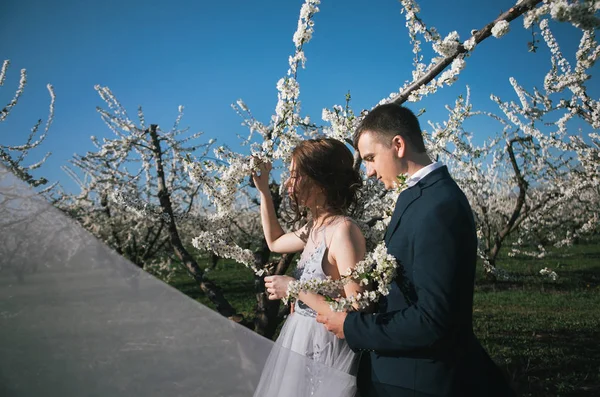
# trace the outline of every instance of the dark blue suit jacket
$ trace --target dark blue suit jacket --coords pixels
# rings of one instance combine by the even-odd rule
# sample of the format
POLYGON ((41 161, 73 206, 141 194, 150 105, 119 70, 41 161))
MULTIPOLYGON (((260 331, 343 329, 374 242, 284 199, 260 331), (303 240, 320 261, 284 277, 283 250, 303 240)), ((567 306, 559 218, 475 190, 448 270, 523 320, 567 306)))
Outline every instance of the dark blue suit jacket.
POLYGON ((344 333, 350 348, 363 352, 358 381, 362 396, 507 396, 512 394, 500 371, 485 352, 473 334, 472 321, 473 291, 477 252, 477 237, 472 211, 467 199, 444 166, 433 171, 415 185, 400 194, 385 237, 388 250, 399 262, 398 274, 387 297, 382 297, 377 313, 349 313, 344 325, 344 333))

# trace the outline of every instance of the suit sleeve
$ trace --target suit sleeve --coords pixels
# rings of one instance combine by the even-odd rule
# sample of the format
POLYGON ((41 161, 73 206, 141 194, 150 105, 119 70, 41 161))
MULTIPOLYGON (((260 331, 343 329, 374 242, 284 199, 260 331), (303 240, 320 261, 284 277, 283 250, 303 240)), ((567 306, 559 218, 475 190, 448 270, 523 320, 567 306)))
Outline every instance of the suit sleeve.
POLYGON ((469 279, 469 266, 473 267, 474 257, 468 253, 473 250, 473 239, 472 224, 463 207, 453 202, 439 205, 423 215, 421 225, 414 225, 415 231, 413 265, 413 280, 418 299, 417 303, 402 310, 378 314, 358 313, 349 313, 344 324, 344 333, 350 347, 354 350, 371 350, 390 353, 399 353, 431 348, 451 337, 456 329, 459 315, 472 308, 465 297, 472 293, 473 285, 468 286, 465 279, 469 279))

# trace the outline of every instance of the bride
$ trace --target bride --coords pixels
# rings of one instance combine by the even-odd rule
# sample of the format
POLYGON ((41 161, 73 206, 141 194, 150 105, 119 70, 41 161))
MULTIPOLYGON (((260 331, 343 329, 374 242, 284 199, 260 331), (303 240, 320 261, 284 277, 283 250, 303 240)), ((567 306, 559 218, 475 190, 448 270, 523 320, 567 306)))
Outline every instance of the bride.
MULTIPOLYGON (((301 280, 330 278, 337 279, 350 268, 354 267, 365 255, 365 240, 359 228, 347 215, 356 204, 357 192, 362 182, 360 175, 354 170, 352 153, 341 141, 323 138, 303 141, 293 150, 289 178, 285 183, 297 221, 300 217, 300 207, 307 207, 311 215, 308 224, 296 231, 285 234, 277 219, 269 188, 269 174, 272 166, 266 162, 260 165, 260 172, 252 175, 261 198, 261 218, 264 234, 271 252, 284 253, 302 252, 297 268, 297 278, 301 280)), ((356 383, 357 357, 344 340, 338 339, 322 325, 316 322, 316 313, 328 304, 324 296, 301 291, 283 327, 263 370, 255 396, 308 396, 347 397, 356 395, 356 383)), ((288 276, 267 276, 265 280, 265 286, 271 300, 282 299, 286 294, 289 283, 296 279, 288 276)), ((336 297, 354 295, 363 290, 356 282, 346 284, 336 297)))

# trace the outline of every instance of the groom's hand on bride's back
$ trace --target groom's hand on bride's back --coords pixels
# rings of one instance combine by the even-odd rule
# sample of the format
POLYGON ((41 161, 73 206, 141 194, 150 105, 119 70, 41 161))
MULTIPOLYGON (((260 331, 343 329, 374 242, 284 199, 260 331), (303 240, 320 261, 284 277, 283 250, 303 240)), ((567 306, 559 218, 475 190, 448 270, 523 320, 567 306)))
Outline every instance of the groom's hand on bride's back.
POLYGON ((318 313, 316 320, 320 323, 324 324, 327 330, 331 332, 340 339, 345 339, 344 330, 344 322, 346 318, 348 312, 336 312, 329 310, 328 312, 318 313))

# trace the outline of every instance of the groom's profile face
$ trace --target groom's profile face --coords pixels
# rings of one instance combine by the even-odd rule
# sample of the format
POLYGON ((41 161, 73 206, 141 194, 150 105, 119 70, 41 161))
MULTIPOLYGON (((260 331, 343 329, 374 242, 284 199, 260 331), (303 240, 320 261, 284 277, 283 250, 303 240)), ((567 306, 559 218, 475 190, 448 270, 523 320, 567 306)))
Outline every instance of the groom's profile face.
POLYGON ((375 133, 366 130, 359 138, 357 146, 359 153, 366 167, 367 172, 367 176, 375 178, 383 183, 386 189, 392 189, 396 186, 397 176, 403 173, 401 169, 401 162, 398 156, 398 148, 393 144, 391 139, 389 144, 382 142, 382 138, 375 133))

